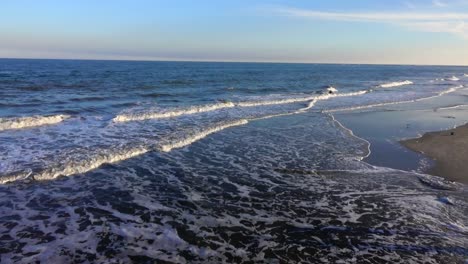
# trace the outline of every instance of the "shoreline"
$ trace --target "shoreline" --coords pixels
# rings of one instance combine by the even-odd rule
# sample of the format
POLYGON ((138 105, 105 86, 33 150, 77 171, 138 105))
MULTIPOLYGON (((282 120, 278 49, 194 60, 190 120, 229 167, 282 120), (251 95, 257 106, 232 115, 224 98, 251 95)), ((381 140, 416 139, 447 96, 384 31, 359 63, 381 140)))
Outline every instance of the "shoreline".
POLYGON ((400 141, 401 144, 407 148, 415 152, 420 153, 434 160, 435 161, 435 165, 425 172, 436 176, 440 176, 448 180, 468 184, 468 123, 452 129, 441 131, 429 132, 418 138, 409 139, 400 141))

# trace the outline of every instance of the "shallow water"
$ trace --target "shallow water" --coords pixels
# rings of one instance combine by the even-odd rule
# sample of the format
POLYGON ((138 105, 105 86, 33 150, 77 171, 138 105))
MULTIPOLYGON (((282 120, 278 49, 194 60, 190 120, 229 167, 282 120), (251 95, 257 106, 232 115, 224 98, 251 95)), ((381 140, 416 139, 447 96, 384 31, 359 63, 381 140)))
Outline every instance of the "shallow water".
POLYGON ((457 111, 459 118, 442 124, 447 126, 462 120, 466 77, 462 77, 467 68, 443 67, 205 63, 105 62, 0 60, 1 105, 0 158, 0 246, 2 262, 100 262, 104 261, 145 262, 160 260, 175 262, 335 262, 340 259, 345 262, 462 263, 468 258, 468 203, 466 186, 416 172, 407 172, 391 164, 375 164, 369 156, 373 141, 395 141, 395 137, 413 136, 435 126, 419 127, 415 124, 407 133, 379 132, 380 125, 363 127, 368 122, 387 119, 392 120, 386 128, 395 128, 409 120, 431 115, 435 111, 457 111), (67 119, 51 123, 36 123, 38 119, 50 115, 67 115, 67 119), (338 89, 338 94, 328 94, 325 89, 330 85, 338 89), (454 75, 460 77, 459 81, 438 80, 454 75), (399 116, 388 114, 398 111, 405 113, 399 116), (367 118, 364 112, 374 113, 367 118))

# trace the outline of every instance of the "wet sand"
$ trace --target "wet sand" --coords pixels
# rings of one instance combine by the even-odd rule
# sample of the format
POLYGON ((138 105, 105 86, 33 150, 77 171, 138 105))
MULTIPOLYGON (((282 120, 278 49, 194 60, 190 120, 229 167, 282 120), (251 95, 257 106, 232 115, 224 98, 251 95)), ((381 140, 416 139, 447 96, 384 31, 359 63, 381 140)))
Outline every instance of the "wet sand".
POLYGON ((426 133, 421 138, 412 139, 401 141, 402 144, 411 150, 425 154, 436 161, 436 165, 428 171, 428 173, 446 178, 446 179, 463 183, 468 184, 468 124, 452 129, 444 131, 426 133))

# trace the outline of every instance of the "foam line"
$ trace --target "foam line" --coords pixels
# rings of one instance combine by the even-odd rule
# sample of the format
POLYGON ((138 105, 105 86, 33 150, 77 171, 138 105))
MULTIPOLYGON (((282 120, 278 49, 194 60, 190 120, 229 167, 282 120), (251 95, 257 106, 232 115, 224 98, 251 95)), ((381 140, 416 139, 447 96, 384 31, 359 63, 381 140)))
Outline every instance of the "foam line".
POLYGON ((183 109, 177 109, 172 111, 158 112, 153 112, 134 114, 125 114, 117 115, 113 120, 113 122, 119 122, 140 121, 154 119, 162 119, 194 114, 214 111, 228 108, 241 107, 250 107, 274 105, 288 104, 318 100, 325 100, 336 97, 342 97, 362 95, 369 91, 360 91, 358 92, 354 92, 341 94, 331 93, 304 97, 300 97, 276 100, 264 101, 255 101, 239 102, 235 103, 231 102, 226 102, 209 105, 195 106, 183 109))
POLYGON ((408 80, 405 81, 393 82, 379 85, 378 87, 383 88, 389 88, 402 86, 406 85, 410 85, 414 83, 413 82, 408 80))
POLYGON ((139 121, 153 119, 161 119, 166 118, 177 117, 183 115, 188 115, 192 114, 208 112, 226 108, 230 108, 235 107, 235 104, 231 102, 221 103, 202 106, 196 106, 185 109, 163 112, 153 112, 138 114, 127 114, 117 115, 113 120, 114 122, 118 122, 139 121))
POLYGON ((87 160, 77 161, 70 161, 62 166, 60 166, 49 168, 37 173, 29 173, 23 172, 11 175, 0 177, 0 184, 31 178, 38 181, 51 180, 55 179, 61 176, 69 176, 88 172, 97 168, 106 163, 114 163, 129 159, 143 154, 149 152, 149 149, 143 148, 134 148, 136 149, 124 150, 114 153, 104 153, 93 157, 90 155, 91 158, 87 160))
POLYGON ((236 121, 229 123, 228 123, 221 125, 215 126, 199 132, 186 138, 168 144, 162 145, 158 148, 162 151, 165 152, 169 152, 174 149, 181 148, 189 145, 208 136, 209 135, 223 130, 232 127, 237 126, 244 125, 248 123, 248 120, 244 119, 236 121))
POLYGON ((433 98, 440 97, 440 96, 454 92, 464 87, 462 84, 461 86, 453 87, 445 91, 443 91, 436 95, 418 99, 402 101, 392 102, 373 104, 360 106, 344 108, 334 109, 322 111, 325 113, 340 112, 347 111, 351 111, 365 109, 383 106, 393 105, 400 104, 416 102, 424 100, 432 99, 433 98))
POLYGON ((40 116, 18 117, 4 118, 0 118, 0 131, 16 129, 21 129, 40 126, 54 124, 59 123, 71 117, 68 115, 54 115, 52 116, 40 116))
POLYGON ((333 121, 333 122, 337 123, 340 127, 346 131, 353 137, 363 141, 366 142, 367 148, 367 153, 364 157, 363 155, 360 160, 362 161, 363 160, 371 155, 371 143, 367 140, 358 136, 356 136, 352 130, 346 127, 340 122, 337 120, 333 114, 329 114, 329 115, 333 121))
POLYGON ((459 81, 460 79, 458 77, 454 76, 451 77, 443 79, 446 81, 459 81))

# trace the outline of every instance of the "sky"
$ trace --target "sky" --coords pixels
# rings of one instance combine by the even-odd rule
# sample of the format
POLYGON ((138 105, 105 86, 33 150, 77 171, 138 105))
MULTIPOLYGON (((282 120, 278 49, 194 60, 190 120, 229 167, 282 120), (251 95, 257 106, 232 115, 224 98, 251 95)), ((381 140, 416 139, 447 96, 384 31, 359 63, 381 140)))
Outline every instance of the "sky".
POLYGON ((147 60, 216 61, 336 63, 406 64, 421 64, 468 65, 468 0, 252 0, 88 0, 0 0, 0 58, 41 58, 147 60))

